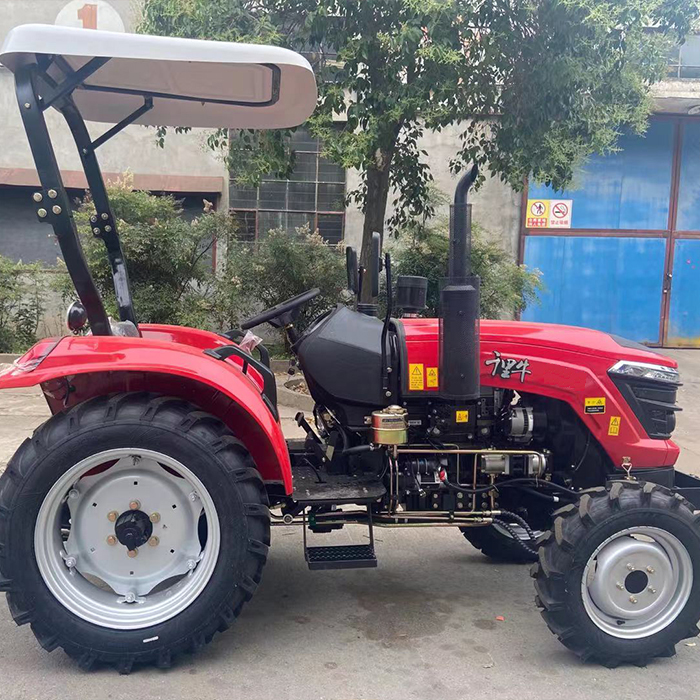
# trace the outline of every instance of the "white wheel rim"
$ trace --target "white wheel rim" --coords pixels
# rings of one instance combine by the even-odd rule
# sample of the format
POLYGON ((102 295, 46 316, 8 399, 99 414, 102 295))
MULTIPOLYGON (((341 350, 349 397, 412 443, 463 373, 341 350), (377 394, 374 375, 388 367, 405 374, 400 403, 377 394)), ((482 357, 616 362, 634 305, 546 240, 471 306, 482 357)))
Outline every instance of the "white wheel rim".
POLYGON ((111 629, 132 630, 154 626, 174 617, 192 604, 207 586, 218 560, 221 534, 218 516, 211 496, 198 477, 180 462, 162 453, 139 448, 102 451, 83 460, 69 469, 50 489, 42 504, 37 518, 34 536, 35 556, 40 573, 50 592, 69 611, 88 622, 111 629), (134 556, 129 556, 129 549, 116 539, 113 512, 120 515, 131 510, 147 514, 152 532, 134 556), (199 521, 202 516, 206 519, 207 535, 203 548, 199 538, 199 521), (61 528, 66 504, 70 512, 69 533, 61 528), (96 473, 89 473, 104 465, 110 465, 96 473))
POLYGON ((666 628, 678 617, 689 599, 693 583, 693 569, 690 555, 679 539, 668 531, 653 527, 640 526, 625 529, 606 539, 590 557, 584 570, 582 581, 582 594, 584 606, 591 620, 603 631, 617 638, 639 639, 651 636, 666 628))

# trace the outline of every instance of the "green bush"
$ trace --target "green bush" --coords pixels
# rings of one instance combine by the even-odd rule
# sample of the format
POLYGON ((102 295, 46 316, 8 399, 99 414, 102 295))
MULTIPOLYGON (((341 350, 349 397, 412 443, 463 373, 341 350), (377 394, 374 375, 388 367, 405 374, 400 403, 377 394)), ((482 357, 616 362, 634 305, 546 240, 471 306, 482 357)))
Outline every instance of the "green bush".
MULTIPOLYGON (((319 234, 304 227, 292 234, 282 229, 269 231, 257 244, 237 242, 229 244, 228 267, 223 277, 220 289, 229 294, 229 299, 237 301, 238 318, 231 318, 232 325, 246 316, 252 315, 315 287, 321 289, 321 294, 302 308, 295 328, 302 331, 312 319, 346 299, 346 280, 343 247, 326 244, 319 234)), ((230 302, 225 308, 235 308, 230 302)))
POLYGON ((23 352, 37 341, 36 334, 42 314, 44 295, 44 285, 40 266, 36 264, 25 264, 21 262, 15 262, 0 255, 0 352, 11 353, 23 352))
MULTIPOLYGON (((480 312, 482 318, 494 318, 513 317, 524 310, 528 304, 535 302, 542 287, 539 270, 529 270, 523 265, 517 265, 499 245, 489 240, 478 225, 472 224, 471 270, 481 278, 480 312)), ((440 222, 433 225, 414 225, 406 234, 402 243, 396 246, 392 256, 395 263, 395 274, 423 276, 429 279, 426 316, 437 316, 439 309, 439 281, 447 275, 449 252, 448 227, 446 223, 440 222)))
MULTIPOLYGON (((212 265, 212 250, 217 241, 232 236, 234 229, 233 219, 228 214, 214 212, 207 206, 200 217, 189 221, 182 217, 182 210, 177 200, 169 196, 156 196, 140 191, 133 191, 131 179, 126 177, 108 188, 128 269, 132 294, 137 317, 140 322, 177 324, 205 328, 211 327, 218 315, 213 307, 217 298, 217 284, 212 265)), ((87 197, 75 214, 83 248, 98 289, 109 313, 117 319, 116 303, 111 271, 104 244, 91 233, 90 217, 95 213, 94 204, 87 197)), ((64 297, 76 297, 70 279, 65 275, 62 281, 64 297)))

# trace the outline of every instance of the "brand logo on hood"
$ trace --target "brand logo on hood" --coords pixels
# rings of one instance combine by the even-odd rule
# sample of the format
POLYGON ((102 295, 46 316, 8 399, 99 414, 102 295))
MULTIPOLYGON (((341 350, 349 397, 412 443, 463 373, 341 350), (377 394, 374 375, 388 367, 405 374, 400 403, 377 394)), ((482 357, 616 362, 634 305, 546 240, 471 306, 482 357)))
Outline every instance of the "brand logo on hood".
POLYGON ((531 374, 529 359, 519 359, 503 357, 500 352, 493 350, 494 358, 485 361, 485 365, 491 368, 491 376, 507 380, 513 377, 519 377, 521 383, 524 383, 527 374, 531 374))

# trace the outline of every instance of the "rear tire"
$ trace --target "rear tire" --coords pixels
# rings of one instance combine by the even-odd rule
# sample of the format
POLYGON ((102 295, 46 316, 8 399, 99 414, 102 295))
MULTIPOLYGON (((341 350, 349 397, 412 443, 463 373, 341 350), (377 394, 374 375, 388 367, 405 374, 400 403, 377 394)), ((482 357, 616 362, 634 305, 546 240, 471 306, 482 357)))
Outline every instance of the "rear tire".
MULTIPOLYGON (((265 487, 247 450, 221 421, 182 400, 150 394, 121 394, 95 398, 50 418, 16 451, 0 481, 0 590, 6 591, 10 611, 17 625, 29 623, 41 646, 49 652, 60 646, 85 669, 99 663, 114 664, 121 673, 128 673, 134 664, 153 664, 167 668, 180 653, 197 651, 231 625, 260 582, 270 542, 270 520, 265 487), (185 488, 178 511, 164 512, 158 536, 141 548, 137 559, 126 559, 130 547, 101 538, 92 543, 93 556, 123 556, 126 568, 136 569, 135 585, 140 585, 138 566, 146 566, 149 556, 169 557, 164 544, 169 535, 162 526, 187 508, 189 487, 179 483, 184 476, 172 470, 176 463, 201 486, 202 494, 190 493, 195 531, 188 534, 189 550, 201 548, 200 559, 187 561, 192 571, 180 575, 174 598, 207 564, 207 577, 180 607, 160 616, 135 618, 117 624, 118 611, 110 623, 109 613, 98 615, 104 595, 116 596, 117 587, 97 587, 97 605, 74 609, 65 594, 61 602, 61 570, 56 574, 42 557, 42 541, 44 504, 55 502, 55 485, 77 465, 120 452, 162 456, 161 463, 152 457, 156 479, 170 480, 174 493, 185 488), (213 530, 199 528, 205 515, 212 518, 210 528, 216 527, 216 548, 207 549, 207 543, 214 542, 213 530), (196 520, 200 500, 202 513, 196 520)), ((114 476, 97 499, 80 507, 94 506, 101 526, 108 521, 107 509, 129 510, 130 506, 110 497, 114 476)), ((58 548, 67 567, 66 549, 74 530, 85 538, 91 535, 63 514, 60 521, 58 548)), ((80 476, 71 490, 100 478, 116 465, 107 463, 80 476)), ((94 562, 87 553, 67 572, 84 588, 93 582, 81 574, 80 561, 94 562)), ((166 579, 131 606, 121 598, 121 610, 132 610, 171 583, 166 579)), ((130 470, 146 469, 137 455, 130 470)))
MULTIPOLYGON (((486 556, 496 561, 521 564, 536 561, 537 556, 525 549, 508 534, 492 526, 462 528, 461 531, 466 539, 486 556)), ((534 548, 534 543, 525 535, 527 544, 534 548)))
POLYGON ((536 602, 547 625, 563 644, 584 660, 593 660, 611 668, 623 663, 643 665, 653 658, 673 656, 679 640, 698 635, 697 623, 700 616, 700 532, 690 504, 678 494, 652 483, 625 481, 584 491, 578 504, 568 505, 556 512, 553 529, 540 538, 539 558, 531 570, 537 594, 536 602))

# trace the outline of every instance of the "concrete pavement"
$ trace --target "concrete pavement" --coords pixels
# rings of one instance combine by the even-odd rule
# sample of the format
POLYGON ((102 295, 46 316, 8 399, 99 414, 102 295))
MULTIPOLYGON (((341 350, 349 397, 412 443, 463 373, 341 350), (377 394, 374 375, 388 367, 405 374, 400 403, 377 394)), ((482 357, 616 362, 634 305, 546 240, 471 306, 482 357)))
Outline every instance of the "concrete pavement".
MULTIPOLYGON (((534 607, 532 585, 526 566, 494 564, 475 551, 458 533, 449 529, 377 530, 378 569, 372 570, 310 572, 304 564, 299 530, 275 527, 270 555, 259 591, 232 630, 220 636, 201 655, 184 657, 170 672, 144 668, 125 678, 108 669, 83 674, 60 650, 48 655, 40 649, 28 627, 16 628, 5 606, 0 604, 0 699, 15 700, 169 698, 282 700, 313 699, 443 700, 473 696, 549 700, 566 697, 570 700, 661 698, 695 700, 700 692, 700 639, 679 644, 676 658, 657 660, 646 668, 626 667, 610 670, 578 661, 550 634, 534 607)), ((677 437, 683 448, 682 467, 700 473, 700 436, 700 351, 668 352, 679 360, 684 381, 677 437)), ((42 398, 33 391, 0 392, 0 460, 4 460, 47 414, 42 398)), ((362 528, 347 528, 330 536, 338 542, 362 542, 362 528)), ((293 409, 282 412, 285 427, 292 428, 293 409)))

